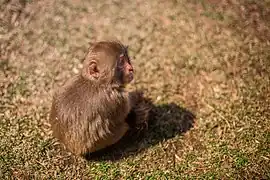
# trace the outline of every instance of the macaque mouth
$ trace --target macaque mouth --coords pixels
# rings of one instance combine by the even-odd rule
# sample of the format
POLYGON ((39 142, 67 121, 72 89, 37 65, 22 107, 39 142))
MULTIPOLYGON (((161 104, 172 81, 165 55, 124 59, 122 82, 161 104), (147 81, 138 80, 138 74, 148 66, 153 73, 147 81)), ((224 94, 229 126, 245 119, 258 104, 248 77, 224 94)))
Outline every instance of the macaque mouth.
POLYGON ((134 78, 134 77, 133 73, 128 73, 130 74, 125 75, 124 80, 124 84, 127 84, 132 82, 134 78))
POLYGON ((134 75, 131 71, 131 73, 129 73, 128 77, 129 81, 132 81, 134 79, 134 75))

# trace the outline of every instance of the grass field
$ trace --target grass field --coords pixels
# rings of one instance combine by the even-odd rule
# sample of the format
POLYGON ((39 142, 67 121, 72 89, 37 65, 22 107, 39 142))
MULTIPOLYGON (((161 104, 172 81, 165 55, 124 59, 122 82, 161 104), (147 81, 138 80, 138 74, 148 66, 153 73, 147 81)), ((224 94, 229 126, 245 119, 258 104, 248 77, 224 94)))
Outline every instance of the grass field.
POLYGON ((39 1, 21 0, 0 0, 0 130, 0 179, 270 179, 270 0, 159 0, 155 1, 129 0, 94 1, 56 0, 39 1), (117 38, 130 46, 130 54, 136 70, 135 81, 130 87, 144 90, 147 97, 152 99, 155 106, 152 113, 149 130, 142 139, 131 143, 122 142, 99 158, 87 161, 72 155, 52 137, 48 121, 48 116, 53 90, 64 83, 66 79, 79 71, 90 41, 117 38))

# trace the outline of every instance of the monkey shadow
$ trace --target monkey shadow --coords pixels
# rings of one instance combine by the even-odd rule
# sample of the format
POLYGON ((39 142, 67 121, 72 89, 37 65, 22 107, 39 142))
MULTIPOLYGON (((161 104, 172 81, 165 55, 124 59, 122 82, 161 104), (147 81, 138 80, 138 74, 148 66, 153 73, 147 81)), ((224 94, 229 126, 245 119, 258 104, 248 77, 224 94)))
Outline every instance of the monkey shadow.
POLYGON ((87 154, 85 158, 90 161, 114 161, 131 156, 135 156, 145 150, 157 144, 162 141, 170 139, 178 135, 186 132, 192 128, 195 120, 195 115, 191 112, 184 108, 180 107, 174 103, 160 105, 156 106, 151 103, 152 109, 149 115, 149 122, 148 129, 141 133, 128 133, 117 143, 109 147, 94 153, 87 154))

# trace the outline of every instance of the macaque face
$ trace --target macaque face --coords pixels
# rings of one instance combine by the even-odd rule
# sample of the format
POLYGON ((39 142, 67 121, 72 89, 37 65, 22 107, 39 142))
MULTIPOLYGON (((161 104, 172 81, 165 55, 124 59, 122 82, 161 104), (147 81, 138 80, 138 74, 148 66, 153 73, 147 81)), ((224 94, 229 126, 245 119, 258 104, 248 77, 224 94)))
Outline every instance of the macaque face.
POLYGON ((132 65, 130 61, 130 59, 127 55, 121 54, 119 58, 118 65, 117 64, 118 77, 121 82, 121 83, 126 84, 130 83, 133 80, 134 76, 134 70, 132 65))

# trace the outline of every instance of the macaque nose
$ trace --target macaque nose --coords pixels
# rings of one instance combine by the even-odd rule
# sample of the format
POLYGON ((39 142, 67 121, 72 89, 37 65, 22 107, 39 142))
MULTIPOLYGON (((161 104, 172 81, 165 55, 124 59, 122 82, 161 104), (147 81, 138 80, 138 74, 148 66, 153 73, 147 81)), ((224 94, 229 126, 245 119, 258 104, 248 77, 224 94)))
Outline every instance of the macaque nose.
POLYGON ((129 72, 133 72, 134 70, 132 66, 130 65, 129 64, 128 70, 129 72))

